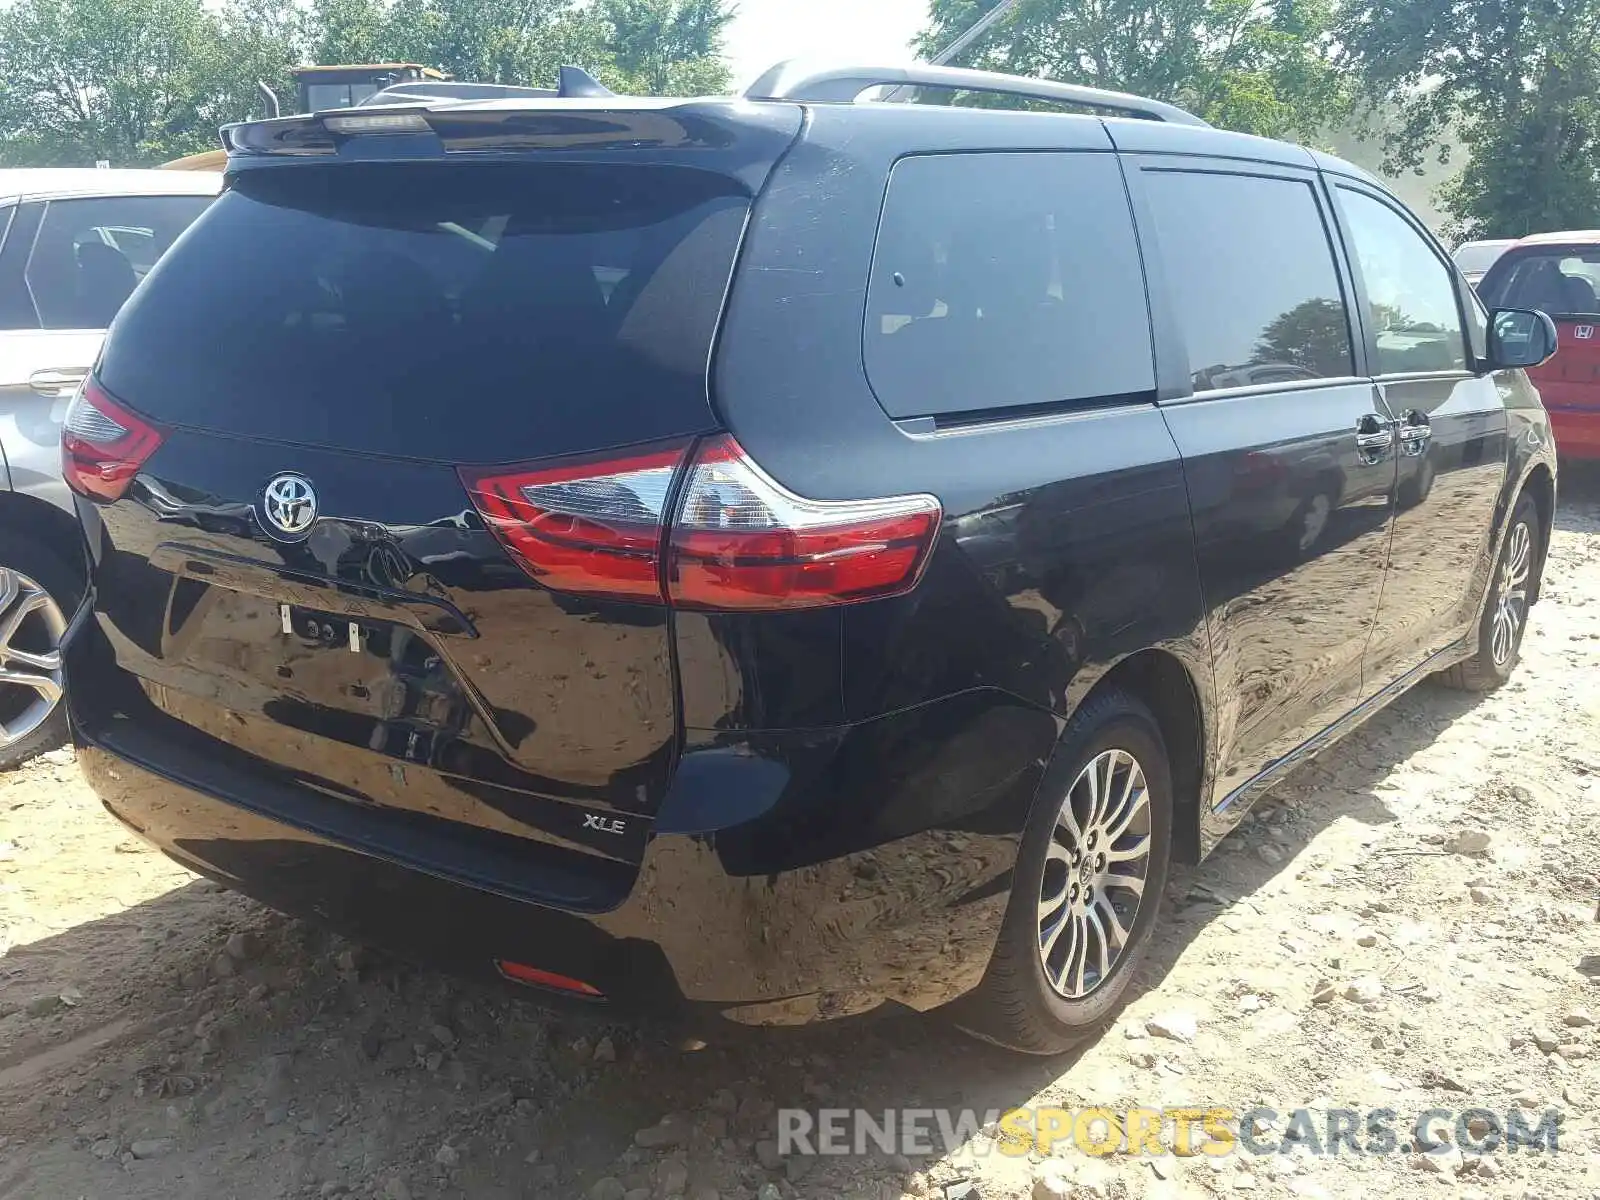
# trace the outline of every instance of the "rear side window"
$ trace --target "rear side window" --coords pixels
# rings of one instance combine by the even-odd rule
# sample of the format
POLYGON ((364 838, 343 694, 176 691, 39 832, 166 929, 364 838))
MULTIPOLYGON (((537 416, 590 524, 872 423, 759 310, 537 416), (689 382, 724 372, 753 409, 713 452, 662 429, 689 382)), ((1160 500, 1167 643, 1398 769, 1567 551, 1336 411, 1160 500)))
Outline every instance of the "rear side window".
POLYGON ((176 238, 211 202, 210 196, 129 196, 57 200, 49 203, 26 269, 26 279, 43 328, 96 330, 107 327, 134 288, 176 238))
POLYGON ((1600 246, 1520 250, 1494 273, 1493 286, 1483 298, 1492 307, 1538 309, 1554 317, 1600 317, 1600 246))
POLYGON ((454 462, 509 461, 697 432, 711 424, 706 378, 709 354, 748 208, 748 198, 733 181, 713 173, 670 166, 571 164, 368 164, 272 168, 243 172, 126 309, 106 347, 100 378, 111 392, 156 420, 286 441, 454 462))
POLYGON ((1155 222, 1166 279, 1187 348, 1193 387, 1200 391, 1352 376, 1354 369, 1349 320, 1327 231, 1310 185, 1304 181, 1231 174, 1151 170, 1142 176, 1155 222))
POLYGON ((1109 402, 1153 396, 1154 372, 1147 304, 1138 249, 1119 165, 1110 153, 983 153, 910 157, 897 163, 889 182, 870 279, 864 343, 866 369, 873 389, 890 417, 954 414, 1068 402, 1109 402))

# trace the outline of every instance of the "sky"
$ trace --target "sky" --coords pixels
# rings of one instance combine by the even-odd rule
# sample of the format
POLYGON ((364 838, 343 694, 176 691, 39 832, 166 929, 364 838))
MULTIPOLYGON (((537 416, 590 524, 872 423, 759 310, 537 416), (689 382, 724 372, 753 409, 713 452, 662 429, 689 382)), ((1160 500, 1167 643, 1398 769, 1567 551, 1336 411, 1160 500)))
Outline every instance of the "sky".
POLYGON ((924 22, 928 8, 927 0, 738 0, 738 12, 728 30, 726 44, 736 87, 741 89, 774 64, 787 58, 807 58, 877 64, 907 62, 913 57, 907 44, 924 22))

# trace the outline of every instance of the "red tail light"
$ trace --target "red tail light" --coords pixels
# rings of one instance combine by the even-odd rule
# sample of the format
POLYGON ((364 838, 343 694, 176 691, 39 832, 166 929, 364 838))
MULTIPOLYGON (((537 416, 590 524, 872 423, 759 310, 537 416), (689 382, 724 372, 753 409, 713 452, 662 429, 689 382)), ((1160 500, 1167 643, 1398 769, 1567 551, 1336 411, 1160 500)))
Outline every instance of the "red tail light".
POLYGON ((66 411, 61 442, 63 472, 67 485, 80 494, 96 501, 111 502, 121 498, 140 469, 165 439, 165 431, 116 403, 92 377, 86 381, 66 411))
POLYGON ((514 558, 533 578, 556 590, 660 602, 695 609, 758 611, 813 607, 901 594, 915 586, 931 550, 943 511, 934 496, 918 495, 859 501, 813 501, 794 495, 764 473, 729 435, 704 441, 687 466, 675 522, 668 531, 666 508, 685 461, 687 447, 678 445, 618 458, 512 468, 462 468, 460 474, 477 509, 514 558), (663 543, 669 559, 662 570, 663 543))
POLYGON ((462 468, 460 474, 474 505, 520 566, 537 580, 554 590, 662 601, 659 558, 667 500, 674 477, 685 456, 686 446, 679 445, 621 458, 518 468, 462 468))
POLYGON ((794 495, 764 473, 729 435, 703 443, 690 469, 669 549, 669 594, 673 605, 692 608, 758 610, 803 608, 894 595, 910 590, 917 582, 935 539, 942 510, 934 496, 920 495, 861 501, 812 501, 794 495))

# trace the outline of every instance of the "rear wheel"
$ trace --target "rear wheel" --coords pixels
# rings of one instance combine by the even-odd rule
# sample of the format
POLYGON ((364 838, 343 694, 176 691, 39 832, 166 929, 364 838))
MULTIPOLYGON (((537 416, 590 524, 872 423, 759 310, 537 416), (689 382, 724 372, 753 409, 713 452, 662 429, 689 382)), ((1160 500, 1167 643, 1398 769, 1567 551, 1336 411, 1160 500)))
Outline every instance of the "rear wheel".
POLYGON ((1446 670, 1442 676, 1445 683, 1458 689, 1483 692, 1497 688, 1508 680, 1520 656, 1532 592, 1539 563, 1541 524, 1536 506, 1530 497, 1521 497, 1508 526, 1478 629, 1478 651, 1470 658, 1446 670))
POLYGON ((1082 707, 1065 730, 1029 819, 998 944, 983 982, 953 1013, 957 1024, 969 1033, 1008 1048, 1035 1054, 1059 1053, 1099 1031, 1117 1011, 1154 928, 1168 875, 1172 814, 1170 770, 1159 728, 1147 708, 1127 693, 1109 691, 1082 707))
POLYGON ((62 699, 64 684, 61 657, 61 640, 66 628, 69 598, 75 591, 74 572, 46 547, 31 539, 0 532, 0 769, 9 769, 63 743, 68 736, 67 717, 62 699))

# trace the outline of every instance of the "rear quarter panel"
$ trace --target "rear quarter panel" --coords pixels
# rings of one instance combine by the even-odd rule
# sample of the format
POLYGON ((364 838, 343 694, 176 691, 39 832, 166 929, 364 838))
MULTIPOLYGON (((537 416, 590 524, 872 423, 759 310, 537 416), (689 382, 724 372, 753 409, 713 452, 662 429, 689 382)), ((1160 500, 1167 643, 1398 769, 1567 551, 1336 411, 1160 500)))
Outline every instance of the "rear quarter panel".
POLYGON ((688 747, 784 726, 893 721, 903 732, 882 747, 875 804, 883 828, 906 831, 935 822, 974 822, 1010 835, 1018 831, 1063 722, 1108 670, 1134 652, 1158 646, 1180 659, 1209 711, 1211 675, 1182 467, 1161 413, 1150 403, 937 430, 890 421, 870 387, 862 364, 862 328, 871 262, 887 177, 898 156, 978 148, 1111 151, 1103 124, 959 109, 874 115, 820 106, 758 203, 734 284, 714 373, 714 402, 737 438, 778 481, 802 495, 825 500, 931 492, 940 499, 946 517, 922 584, 909 595, 815 615, 804 640, 733 617, 676 616, 686 690, 716 702, 685 701, 688 747), (721 668, 697 680, 698 666, 715 660, 721 668))

